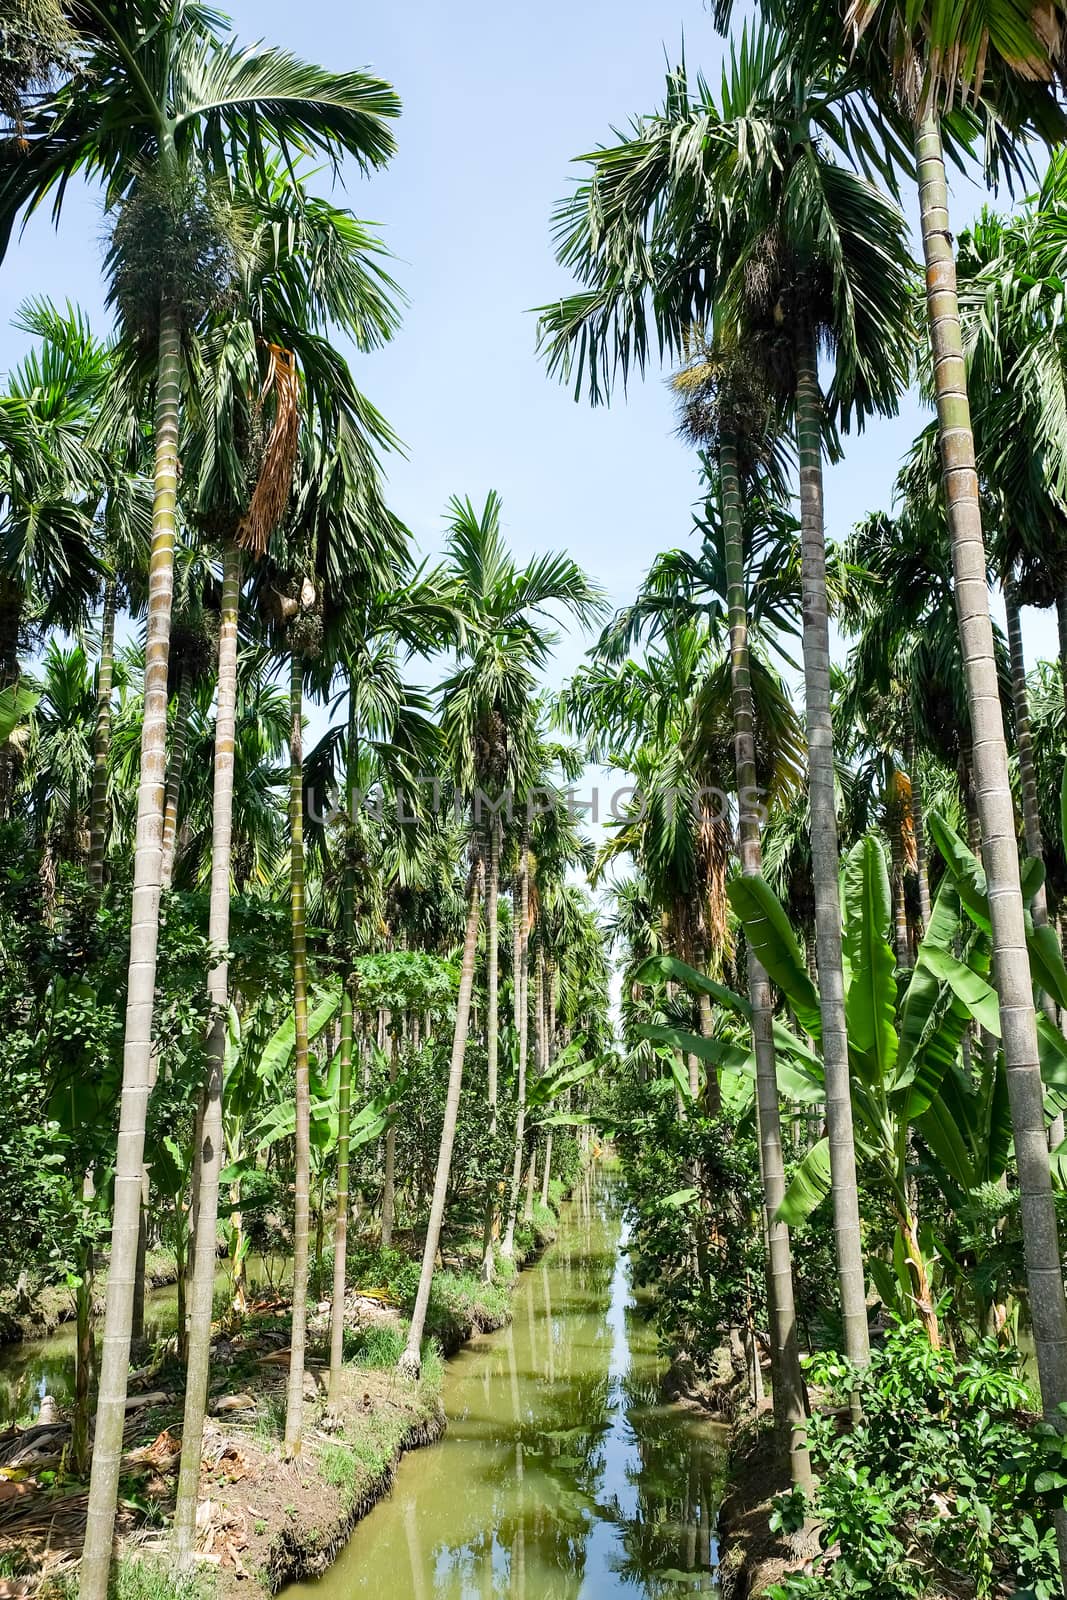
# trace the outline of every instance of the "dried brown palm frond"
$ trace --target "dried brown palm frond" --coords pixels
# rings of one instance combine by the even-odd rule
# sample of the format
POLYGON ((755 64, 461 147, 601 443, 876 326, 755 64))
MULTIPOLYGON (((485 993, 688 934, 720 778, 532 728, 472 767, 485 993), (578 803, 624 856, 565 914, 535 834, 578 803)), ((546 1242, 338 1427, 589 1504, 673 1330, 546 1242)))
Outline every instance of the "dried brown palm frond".
POLYGON ((257 558, 265 554, 271 535, 283 516, 291 490, 298 452, 300 414, 299 401, 299 381, 293 352, 270 343, 268 372, 259 398, 260 412, 272 393, 274 398, 274 419, 248 509, 238 526, 237 544, 257 558))

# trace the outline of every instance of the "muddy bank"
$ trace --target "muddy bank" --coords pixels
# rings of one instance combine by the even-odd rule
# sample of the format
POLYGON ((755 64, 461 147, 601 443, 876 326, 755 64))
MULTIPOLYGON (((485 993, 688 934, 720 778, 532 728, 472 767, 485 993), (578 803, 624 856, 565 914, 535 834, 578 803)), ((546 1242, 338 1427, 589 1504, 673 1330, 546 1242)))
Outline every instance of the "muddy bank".
POLYGON ((773 1418, 765 1412, 757 1420, 749 1403, 746 1414, 736 1422, 731 1437, 728 1461, 727 1490, 719 1510, 720 1584, 721 1600, 753 1600, 792 1572, 803 1570, 818 1552, 818 1542, 813 1532, 775 1533, 770 1526, 773 1498, 789 1488, 789 1476, 774 1463, 773 1418))

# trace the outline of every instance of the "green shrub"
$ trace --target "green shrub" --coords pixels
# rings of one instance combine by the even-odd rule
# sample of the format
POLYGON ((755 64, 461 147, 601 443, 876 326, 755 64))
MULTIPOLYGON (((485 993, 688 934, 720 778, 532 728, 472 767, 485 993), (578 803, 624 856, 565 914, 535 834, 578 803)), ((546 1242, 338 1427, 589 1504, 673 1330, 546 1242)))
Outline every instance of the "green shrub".
POLYGON ((863 1423, 844 1432, 833 1409, 814 1415, 808 1433, 819 1482, 813 1506, 806 1508, 795 1489, 775 1502, 778 1527, 798 1527, 807 1511, 819 1522, 821 1548, 840 1552, 810 1574, 792 1576, 768 1592, 776 1600, 818 1600, 863 1594, 865 1600, 905 1600, 948 1589, 982 1597, 1022 1592, 1038 1600, 1050 1600, 1061 1592, 1051 1513, 1065 1501, 1067 1441, 1028 1411, 1034 1400, 1021 1374, 1019 1354, 988 1341, 958 1357, 946 1350, 934 1352, 917 1323, 894 1327, 866 1371, 857 1371, 836 1354, 812 1359, 811 1376, 843 1408, 853 1387, 860 1389, 863 1423))

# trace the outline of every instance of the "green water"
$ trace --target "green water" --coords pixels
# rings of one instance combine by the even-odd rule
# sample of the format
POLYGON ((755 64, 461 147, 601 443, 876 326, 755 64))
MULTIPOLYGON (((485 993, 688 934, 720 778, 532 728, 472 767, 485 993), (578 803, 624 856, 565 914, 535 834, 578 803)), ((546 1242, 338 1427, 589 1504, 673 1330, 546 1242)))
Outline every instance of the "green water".
MULTIPOLYGON (((73 1320, 61 1323, 54 1333, 43 1339, 29 1339, 0 1346, 0 1430, 14 1423, 32 1422, 45 1395, 52 1396, 62 1411, 73 1403, 75 1384, 76 1330, 73 1320)), ((178 1324, 178 1298, 175 1284, 149 1291, 145 1300, 144 1334, 149 1347, 175 1334, 178 1324)), ((283 1262, 250 1257, 247 1270, 250 1293, 285 1279, 287 1268, 283 1262)), ((225 1297, 230 1282, 228 1272, 221 1266, 216 1281, 216 1296, 225 1297)), ((99 1344, 103 1318, 97 1321, 96 1337, 99 1344)))
POLYGON ((347 1600, 350 1595, 374 1594, 384 1600, 476 1600, 508 1595, 513 1600, 657 1600, 716 1592, 714 1516, 723 1465, 724 1430, 660 1402, 655 1338, 634 1310, 625 1256, 619 1192, 611 1175, 597 1174, 565 1209, 559 1242, 518 1281, 511 1327, 472 1343, 447 1367, 444 1392, 449 1429, 442 1443, 404 1458, 393 1494, 358 1525, 345 1552, 321 1580, 288 1588, 285 1600, 347 1600))

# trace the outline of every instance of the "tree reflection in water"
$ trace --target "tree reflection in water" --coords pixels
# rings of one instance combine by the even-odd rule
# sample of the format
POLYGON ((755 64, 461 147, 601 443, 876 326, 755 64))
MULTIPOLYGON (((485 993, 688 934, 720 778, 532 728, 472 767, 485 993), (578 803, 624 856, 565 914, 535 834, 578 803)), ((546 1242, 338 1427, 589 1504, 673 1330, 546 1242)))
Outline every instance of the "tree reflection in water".
POLYGON ((713 1521, 723 1463, 723 1431, 659 1401, 660 1366, 650 1328, 632 1311, 618 1189, 610 1175, 598 1172, 578 1187, 556 1246, 518 1282, 512 1326, 460 1354, 446 1374, 445 1400, 450 1426, 444 1442, 403 1462, 393 1495, 359 1526, 341 1559, 320 1582, 289 1591, 289 1600, 347 1600, 354 1594, 397 1595, 399 1573, 412 1600, 596 1600, 668 1600, 715 1590, 713 1521))

